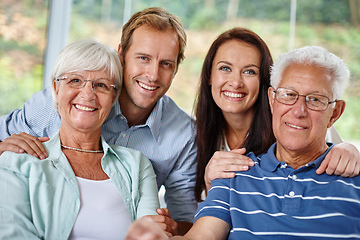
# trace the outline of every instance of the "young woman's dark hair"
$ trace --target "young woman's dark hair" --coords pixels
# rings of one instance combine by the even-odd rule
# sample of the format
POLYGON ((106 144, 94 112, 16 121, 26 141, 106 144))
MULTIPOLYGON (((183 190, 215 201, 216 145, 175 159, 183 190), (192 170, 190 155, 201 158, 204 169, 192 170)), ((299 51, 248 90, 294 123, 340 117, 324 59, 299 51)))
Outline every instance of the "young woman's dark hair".
POLYGON ((248 131, 248 135, 242 147, 245 147, 247 152, 252 152, 259 154, 266 152, 271 145, 275 140, 272 130, 272 122, 271 113, 268 101, 267 91, 270 85, 270 67, 273 63, 270 52, 266 44, 257 34, 250 30, 245 28, 233 28, 221 34, 212 44, 206 56, 202 69, 201 76, 201 80, 194 109, 196 118, 198 154, 197 155, 197 172, 195 190, 195 197, 197 201, 201 202, 201 194, 206 188, 204 179, 205 169, 209 161, 215 152, 219 150, 221 140, 223 136, 226 123, 221 110, 216 104, 213 99, 209 83, 211 75, 213 60, 219 47, 226 42, 232 40, 237 40, 255 46, 259 51, 261 55, 260 74, 260 86, 258 98, 255 104, 255 110, 251 125, 248 131))

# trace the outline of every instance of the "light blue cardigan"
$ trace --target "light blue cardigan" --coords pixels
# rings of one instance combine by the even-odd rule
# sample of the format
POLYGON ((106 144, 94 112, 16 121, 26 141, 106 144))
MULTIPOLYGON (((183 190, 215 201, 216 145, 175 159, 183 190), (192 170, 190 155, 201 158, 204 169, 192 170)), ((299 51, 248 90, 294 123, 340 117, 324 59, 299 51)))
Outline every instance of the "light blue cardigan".
MULTIPOLYGON (((61 149, 60 145, 59 132, 52 139, 44 144, 49 156, 46 160, 41 160, 26 154, 18 154, 11 152, 4 152, 0 157, 0 239, 68 239, 80 208, 80 199, 77 181, 72 169, 61 149)), ((102 144, 104 151, 104 155, 102 159, 102 166, 104 171, 109 177, 119 191, 129 212, 132 221, 145 215, 157 215, 156 210, 159 206, 156 179, 151 163, 143 154, 136 150, 108 144, 102 139, 102 144)))

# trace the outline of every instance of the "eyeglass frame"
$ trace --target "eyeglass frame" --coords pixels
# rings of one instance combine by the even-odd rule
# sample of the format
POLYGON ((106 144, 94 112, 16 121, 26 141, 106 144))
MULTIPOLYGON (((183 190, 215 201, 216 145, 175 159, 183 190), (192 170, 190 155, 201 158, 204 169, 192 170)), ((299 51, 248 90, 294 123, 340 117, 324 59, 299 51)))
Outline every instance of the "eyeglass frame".
MULTIPOLYGON (((84 83, 81 87, 78 87, 80 88, 69 86, 76 89, 81 89, 85 87, 87 82, 91 80, 92 86, 93 91, 98 92, 94 87, 95 87, 96 81, 98 79, 93 80, 89 79, 83 79, 85 80, 81 80, 85 82, 84 83)), ((56 81, 64 80, 69 79, 71 80, 71 78, 66 76, 61 76, 57 78, 56 77, 56 81)), ((112 84, 110 84, 110 88, 111 86, 116 92, 116 85, 112 84)), ((110 90, 108 93, 109 93, 112 91, 110 90)), ((84 77, 80 76, 78 77, 82 77, 82 78, 84 77)), ((102 93, 106 93, 108 92, 104 92, 102 93)), ((103 79, 105 79, 104 77, 103 79)))
POLYGON ((305 104, 310 110, 317 111, 325 111, 328 107, 329 105, 338 101, 337 99, 330 101, 330 98, 324 95, 312 93, 311 94, 303 95, 299 94, 296 90, 280 87, 275 90, 273 90, 274 97, 278 102, 283 104, 285 105, 289 105, 289 106, 293 105, 298 101, 300 96, 305 98, 305 104), (294 102, 290 104, 279 101, 277 97, 277 93, 279 89, 283 89, 292 91, 296 93, 297 95, 294 102), (308 103, 309 101, 308 97, 309 95, 312 96, 310 95, 320 96, 328 99, 328 100, 324 109, 314 109, 310 107, 309 107, 308 103))

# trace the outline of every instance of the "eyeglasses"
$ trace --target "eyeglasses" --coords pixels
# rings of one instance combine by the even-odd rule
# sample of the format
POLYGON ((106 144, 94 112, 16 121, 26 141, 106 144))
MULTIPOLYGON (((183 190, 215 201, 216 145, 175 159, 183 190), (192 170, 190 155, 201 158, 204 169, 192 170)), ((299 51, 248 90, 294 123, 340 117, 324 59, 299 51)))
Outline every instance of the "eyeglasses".
POLYGON ((323 111, 327 109, 328 105, 333 103, 337 101, 337 100, 332 101, 327 97, 323 95, 315 94, 300 95, 297 91, 291 89, 281 88, 277 88, 279 89, 274 90, 275 95, 275 99, 279 102, 286 105, 292 105, 296 103, 300 96, 305 97, 305 103, 308 108, 312 110, 319 111, 323 111))
POLYGON ((92 84, 92 88, 94 92, 105 93, 110 93, 112 89, 116 90, 116 86, 115 85, 110 83, 109 79, 102 78, 94 80, 85 80, 82 76, 78 75, 74 75, 67 77, 68 76, 63 76, 56 79, 58 81, 63 80, 69 87, 79 89, 84 88, 87 82, 90 81, 92 84))

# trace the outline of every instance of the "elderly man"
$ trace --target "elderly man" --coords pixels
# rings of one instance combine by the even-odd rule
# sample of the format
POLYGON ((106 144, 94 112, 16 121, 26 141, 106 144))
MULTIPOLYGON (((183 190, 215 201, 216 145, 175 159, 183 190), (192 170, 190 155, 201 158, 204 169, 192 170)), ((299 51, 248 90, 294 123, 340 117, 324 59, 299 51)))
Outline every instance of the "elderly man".
POLYGON ((266 154, 256 156, 250 152, 250 157, 257 163, 248 172, 237 172, 235 178, 214 180, 207 199, 200 204, 196 216, 196 222, 183 239, 334 239, 360 239, 360 177, 346 178, 339 176, 319 175, 315 171, 334 144, 325 142, 326 131, 340 117, 344 110, 345 102, 340 100, 349 78, 349 71, 343 61, 323 48, 314 46, 301 48, 281 55, 272 68, 271 86, 268 92, 273 118, 273 130, 277 141, 271 147, 266 154))

